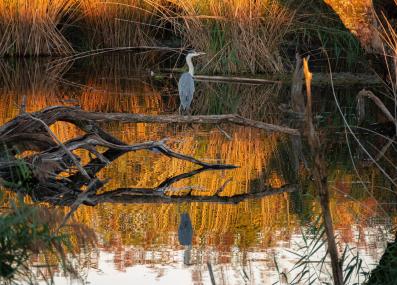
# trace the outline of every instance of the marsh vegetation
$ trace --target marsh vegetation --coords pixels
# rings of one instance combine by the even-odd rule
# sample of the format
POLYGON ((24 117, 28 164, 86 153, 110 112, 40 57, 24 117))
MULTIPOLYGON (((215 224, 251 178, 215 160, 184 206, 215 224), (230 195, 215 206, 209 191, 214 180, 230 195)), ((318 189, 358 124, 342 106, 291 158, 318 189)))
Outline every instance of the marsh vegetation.
POLYGON ((73 0, 41 1, 10 0, 0 2, 0 181, 0 282, 19 283, 81 284, 119 280, 121 284, 134 280, 144 283, 166 283, 177 278, 187 284, 387 284, 394 280, 396 207, 397 53, 396 15, 390 11, 397 3, 362 1, 227 0, 223 1, 181 0, 73 0), (189 116, 178 115, 177 79, 184 68, 185 54, 191 49, 207 53, 196 63, 196 90, 189 116))

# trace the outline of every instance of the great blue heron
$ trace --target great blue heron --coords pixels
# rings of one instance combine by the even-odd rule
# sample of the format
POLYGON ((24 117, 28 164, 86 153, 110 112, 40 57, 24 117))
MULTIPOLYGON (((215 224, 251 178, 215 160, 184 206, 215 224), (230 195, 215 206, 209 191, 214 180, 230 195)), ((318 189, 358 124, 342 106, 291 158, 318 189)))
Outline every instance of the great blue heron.
POLYGON ((189 71, 182 74, 179 80, 178 85, 178 89, 179 93, 180 101, 179 113, 182 114, 187 113, 189 109, 192 101, 195 90, 193 75, 194 77, 194 67, 192 62, 192 58, 198 56, 205 54, 206 53, 192 51, 187 54, 186 58, 186 62, 189 68, 189 71))

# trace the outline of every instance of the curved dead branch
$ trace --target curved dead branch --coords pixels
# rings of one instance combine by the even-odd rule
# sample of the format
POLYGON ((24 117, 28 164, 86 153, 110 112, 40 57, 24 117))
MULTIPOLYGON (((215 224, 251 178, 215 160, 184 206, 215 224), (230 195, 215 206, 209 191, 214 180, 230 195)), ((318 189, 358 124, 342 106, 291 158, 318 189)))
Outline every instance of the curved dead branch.
MULTIPOLYGON (((215 164, 207 163, 190 156, 181 154, 173 151, 165 145, 164 141, 152 141, 131 145, 121 145, 112 143, 102 138, 96 134, 90 134, 74 139, 65 143, 64 145, 50 149, 50 150, 34 156, 46 161, 53 160, 60 160, 66 153, 69 157, 71 155, 71 151, 82 148, 90 151, 98 157, 97 151, 92 151, 93 148, 97 146, 108 147, 106 148, 128 152, 142 150, 147 150, 161 153, 167 156, 191 162, 205 168, 214 169, 232 169, 237 167, 237 166, 225 164, 215 164)), ((85 175, 86 171, 83 169, 82 173, 85 175)))
POLYGON ((362 89, 358 94, 357 96, 359 100, 360 99, 366 97, 372 100, 382 112, 389 121, 395 124, 395 125, 397 129, 397 120, 390 112, 383 102, 372 92, 368 90, 364 89, 362 89))
POLYGON ((297 185, 286 185, 277 189, 269 188, 253 193, 238 194, 233 196, 224 196, 217 194, 210 196, 201 196, 191 195, 190 191, 187 195, 167 195, 163 193, 156 194, 156 190, 152 191, 145 189, 145 190, 130 188, 119 189, 101 194, 91 198, 90 202, 94 205, 101 203, 121 203, 134 204, 157 203, 171 203, 194 202, 200 202, 224 204, 236 204, 249 199, 259 199, 268 196, 284 193, 289 193, 298 190, 297 185))
POLYGON ((30 114, 24 113, 0 127, 0 145, 2 149, 0 153, 0 181, 10 189, 30 195, 35 201, 46 201, 55 205, 71 206, 71 211, 66 215, 64 223, 81 204, 93 206, 102 203, 163 203, 196 202, 230 203, 235 204, 247 199, 253 199, 275 194, 294 191, 298 188, 293 185, 287 185, 279 189, 267 188, 260 192, 240 194, 230 197, 222 195, 223 190, 228 181, 210 196, 203 196, 193 195, 193 187, 179 189, 171 188, 175 183, 206 171, 237 168, 228 164, 214 164, 205 162, 191 156, 175 152, 168 147, 165 140, 159 141, 151 141, 129 145, 108 133, 100 127, 97 123, 116 121, 134 123, 186 123, 211 124, 230 123, 272 131, 278 131, 293 135, 300 135, 297 130, 250 120, 234 115, 192 116, 185 116, 169 115, 157 116, 133 114, 86 112, 74 107, 55 106, 30 114), (200 168, 168 178, 154 188, 121 188, 97 194, 106 183, 97 178, 97 173, 126 152, 147 150, 170 157, 190 162, 199 166, 200 168), (86 134, 62 143, 48 127, 58 121, 62 121, 71 123, 82 129, 86 134), (78 149, 84 149, 90 152, 94 157, 85 165, 80 164, 81 159, 73 151, 78 149), (26 150, 36 151, 31 155, 18 159, 15 155, 26 150), (102 154, 96 147, 107 148, 102 154), (17 176, 18 181, 13 182, 17 176), (63 173, 68 175, 59 175, 63 173))

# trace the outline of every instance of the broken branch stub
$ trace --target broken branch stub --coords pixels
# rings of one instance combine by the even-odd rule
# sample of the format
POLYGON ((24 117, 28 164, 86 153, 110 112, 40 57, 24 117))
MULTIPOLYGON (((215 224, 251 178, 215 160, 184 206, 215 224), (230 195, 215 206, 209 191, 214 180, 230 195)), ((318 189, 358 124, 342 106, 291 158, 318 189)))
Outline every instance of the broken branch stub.
POLYGON ((360 105, 359 112, 359 121, 361 121, 365 118, 361 118, 365 115, 363 98, 368 98, 372 100, 375 104, 382 112, 388 120, 394 124, 395 124, 397 130, 397 120, 390 112, 383 102, 372 92, 368 90, 364 89, 363 89, 357 94, 358 105, 360 105))
POLYGON ((306 135, 308 141, 313 162, 312 173, 316 187, 317 187, 322 211, 322 216, 326 234, 329 254, 330 254, 333 279, 334 285, 343 285, 343 273, 341 263, 339 258, 335 235, 329 202, 329 194, 327 178, 327 170, 324 155, 321 146, 320 140, 313 123, 312 114, 312 101, 311 86, 312 74, 309 69, 309 63, 308 65, 309 57, 303 59, 303 64, 306 86, 307 103, 306 104, 306 124, 307 128, 306 135))

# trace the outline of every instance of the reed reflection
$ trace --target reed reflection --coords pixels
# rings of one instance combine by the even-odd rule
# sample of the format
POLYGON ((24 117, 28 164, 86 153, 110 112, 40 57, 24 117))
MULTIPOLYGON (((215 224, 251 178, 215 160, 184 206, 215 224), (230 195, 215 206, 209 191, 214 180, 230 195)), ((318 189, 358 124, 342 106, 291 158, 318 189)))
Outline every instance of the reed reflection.
MULTIPOLYGON (((237 204, 229 204, 189 201, 182 212, 176 203, 138 203, 125 205, 121 198, 118 203, 102 203, 94 207, 80 207, 74 215, 78 221, 93 227, 101 238, 99 248, 104 251, 114 253, 114 261, 118 269, 123 270, 127 267, 142 263, 159 264, 177 262, 172 252, 184 248, 184 264, 206 264, 207 260, 214 264, 232 264, 237 267, 254 259, 248 253, 266 253, 262 264, 272 266, 272 252, 283 242, 285 247, 290 248, 294 237, 299 234, 301 226, 313 218, 320 208, 313 196, 315 190, 310 184, 303 164, 299 162, 301 153, 297 153, 297 143, 284 136, 276 134, 265 134, 239 127, 222 126, 229 138, 216 128, 204 126, 188 128, 174 125, 128 124, 113 123, 102 125, 109 133, 130 144, 169 137, 169 147, 180 153, 192 155, 207 162, 222 162, 238 165, 237 169, 216 172, 204 171, 174 182, 173 187, 185 194, 187 186, 194 197, 210 197, 223 188, 220 196, 225 198, 237 195, 254 194, 268 187, 280 189, 286 185, 299 182, 304 192, 284 193, 257 199, 248 199, 237 204), (180 229, 186 231, 180 239, 179 233, 180 229)), ((0 120, 2 124, 16 116, 24 95, 28 111, 35 111, 51 105, 80 105, 82 109, 93 111, 146 113, 157 114, 174 112, 178 106, 176 86, 173 82, 157 82, 151 85, 149 77, 140 77, 131 70, 121 71, 122 67, 85 71, 81 77, 73 67, 67 72, 59 70, 49 75, 41 64, 20 63, 14 66, 3 62, 1 80, 2 84, 0 107, 0 120), (79 83, 74 87, 59 78, 79 83)), ((372 196, 382 197, 383 202, 391 199, 376 187, 371 194, 361 192, 352 179, 352 170, 342 163, 331 165, 330 170, 335 191, 331 197, 331 208, 335 221, 335 228, 343 241, 366 249, 369 254, 375 255, 372 248, 380 248, 380 244, 356 238, 357 232, 364 233, 368 228, 375 229, 367 221, 378 209, 372 196)), ((198 82, 192 113, 197 114, 212 114, 237 112, 251 118, 275 122, 279 119, 277 104, 277 94, 281 89, 279 85, 257 86, 210 84, 198 82)), ((110 197, 111 190, 131 188, 156 187, 169 178, 196 171, 197 167, 187 162, 174 160, 149 151, 127 153, 115 158, 113 162, 99 170, 98 178, 111 180, 97 193, 103 197, 110 197)), ((82 133, 70 124, 58 123, 50 127, 63 142, 82 133)), ((369 181, 381 181, 381 174, 370 168, 360 171, 363 178, 369 181)), ((90 161, 88 152, 78 152, 84 164, 90 161)), ((395 209, 390 206, 391 223, 395 225, 395 209)))

